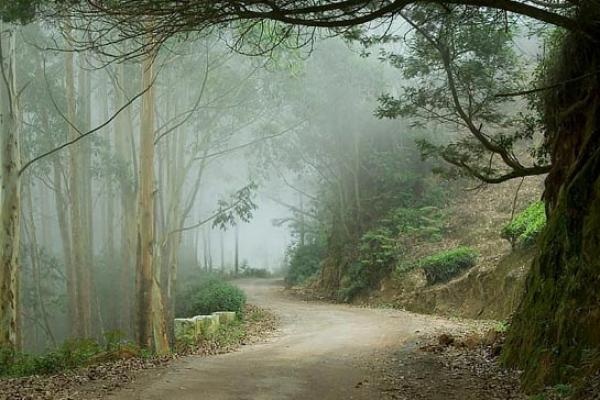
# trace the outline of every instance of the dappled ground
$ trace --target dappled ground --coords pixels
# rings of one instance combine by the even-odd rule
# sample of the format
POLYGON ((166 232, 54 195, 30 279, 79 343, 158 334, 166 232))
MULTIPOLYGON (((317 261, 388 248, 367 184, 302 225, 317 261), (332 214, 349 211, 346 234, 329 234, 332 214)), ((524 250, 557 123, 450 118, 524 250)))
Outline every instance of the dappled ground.
POLYGON ((486 323, 462 322, 392 310, 359 308, 351 306, 302 301, 285 294, 277 282, 265 280, 239 282, 248 294, 250 302, 272 310, 281 319, 281 330, 266 343, 243 347, 241 351, 207 358, 187 357, 176 361, 166 368, 150 372, 136 382, 114 394, 110 399, 196 399, 200 397, 214 400, 237 399, 454 399, 519 399, 516 377, 501 371, 488 359, 473 352, 468 355, 450 350, 451 346, 439 352, 418 350, 425 343, 418 343, 424 337, 434 338, 443 331, 457 334, 486 328, 486 323))

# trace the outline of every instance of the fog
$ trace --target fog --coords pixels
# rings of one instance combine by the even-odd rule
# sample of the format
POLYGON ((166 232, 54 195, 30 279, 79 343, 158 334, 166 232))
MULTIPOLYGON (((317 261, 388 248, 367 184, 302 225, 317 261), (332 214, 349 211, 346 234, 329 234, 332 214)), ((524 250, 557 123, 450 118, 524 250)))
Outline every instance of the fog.
MULTIPOLYGON (((316 37, 309 47, 279 46, 264 54, 249 56, 231 48, 228 32, 168 41, 152 56, 114 60, 91 51, 75 51, 73 37, 81 33, 49 26, 32 24, 14 29, 12 44, 5 43, 4 65, 15 85, 9 97, 19 104, 20 166, 18 177, 21 188, 20 294, 22 301, 19 311, 21 344, 30 351, 41 351, 74 336, 98 337, 117 328, 130 338, 135 330, 137 296, 144 279, 157 282, 165 303, 172 302, 178 286, 202 271, 231 277, 253 267, 281 275, 287 270, 291 251, 307 243, 352 243, 394 205, 428 205, 421 192, 447 185, 430 171, 443 166, 436 161, 422 159, 414 139, 427 139, 439 147, 461 138, 461 127, 453 115, 417 122, 405 116, 406 111, 418 116, 432 105, 419 103, 414 110, 390 110, 382 95, 397 96, 419 87, 423 66, 414 66, 414 75, 405 77, 394 64, 416 48, 397 37, 414 35, 406 24, 395 25, 396 40, 368 47, 341 37, 316 37), (151 266, 144 274, 139 273, 147 263, 151 266)), ((520 38, 515 51, 533 58, 537 53, 537 41, 520 38)), ((436 85, 442 75, 434 71, 429 81, 436 85)), ((487 162, 481 154, 473 162, 487 162)), ((450 103, 442 98, 438 107, 450 103)))

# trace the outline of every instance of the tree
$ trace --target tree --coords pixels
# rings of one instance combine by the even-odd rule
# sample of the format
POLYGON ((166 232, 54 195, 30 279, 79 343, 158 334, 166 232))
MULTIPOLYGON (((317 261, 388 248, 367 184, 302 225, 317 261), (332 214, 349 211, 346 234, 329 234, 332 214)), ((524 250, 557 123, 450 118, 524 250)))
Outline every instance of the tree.
POLYGON ((19 263, 21 216, 21 183, 20 179, 21 157, 21 141, 20 132, 21 118, 16 78, 16 28, 0 23, 2 27, 0 37, 0 102, 0 159, 2 163, 0 187, 0 325, 0 348, 14 349, 17 347, 18 277, 20 272, 19 263))
MULTIPOLYGON (((397 97, 387 94, 382 96, 376 114, 381 118, 405 118, 417 125, 437 129, 441 127, 448 133, 455 131, 458 137, 445 144, 445 138, 436 138, 439 144, 423 140, 418 143, 424 157, 439 157, 469 175, 488 183, 498 183, 519 177, 546 174, 550 169, 543 150, 532 147, 533 136, 540 133, 535 123, 537 116, 518 111, 523 106, 510 97, 498 96, 499 93, 512 93, 522 90, 525 71, 513 48, 513 39, 516 22, 505 18, 501 13, 471 8, 456 10, 456 6, 444 7, 433 5, 401 13, 404 19, 414 31, 408 42, 408 49, 402 54, 384 50, 383 58, 401 71, 405 80, 411 84, 402 87, 402 93, 397 97), (528 155, 525 151, 527 144, 531 147, 528 155)), ((406 36, 375 38, 374 42, 403 40, 406 36)), ((372 43, 373 39, 364 37, 363 43, 372 43)))
MULTIPOLYGON (((543 1, 493 0, 463 0, 433 1, 428 3, 491 8, 521 15, 561 28, 566 31, 543 83, 528 93, 539 93, 543 99, 545 144, 550 155, 551 168, 546 182, 545 197, 549 223, 540 243, 540 251, 528 279, 526 294, 515 317, 506 348, 505 357, 507 362, 525 368, 524 378, 529 387, 576 376, 566 366, 581 367, 589 364, 587 355, 595 353, 600 347, 600 336, 596 333, 600 322, 598 282, 600 268, 597 244, 600 240, 600 196, 596 189, 600 182, 599 124, 600 96, 597 67, 600 62, 598 19, 600 12, 599 0, 578 1, 572 0, 543 1)), ((340 32, 368 22, 390 22, 404 10, 422 5, 422 0, 403 0, 375 2, 368 0, 314 1, 310 0, 276 1, 202 1, 174 2, 167 0, 145 0, 133 2, 106 2, 92 1, 68 2, 48 0, 3 4, 0 13, 4 19, 25 20, 50 6, 62 8, 85 18, 83 27, 97 26, 97 31, 80 44, 110 54, 115 40, 122 41, 129 36, 135 44, 125 57, 156 50, 135 39, 155 35, 155 48, 181 31, 188 33, 192 27, 199 31, 219 26, 243 22, 268 28, 275 26, 279 34, 268 36, 272 40, 266 47, 277 45, 281 36, 296 36, 299 46, 312 39, 313 30, 298 27, 327 28, 340 32), (121 30, 121 36, 111 35, 114 30, 121 30)), ((237 30, 242 35, 246 30, 237 30)))
POLYGON ((138 231, 137 270, 138 320, 137 331, 139 344, 160 354, 165 354, 169 351, 169 347, 163 300, 161 295, 160 286, 159 266, 155 257, 156 244, 155 227, 155 176, 154 172, 155 140, 155 100, 153 87, 155 79, 155 55, 149 55, 144 61, 141 67, 143 88, 147 89, 142 98, 140 138, 140 170, 138 202, 138 231))
MULTIPOLYGON (((450 4, 496 9, 521 15, 561 28, 567 31, 543 85, 531 92, 541 93, 544 100, 545 143, 550 154, 551 168, 546 183, 545 196, 549 223, 540 243, 540 252, 529 275, 525 296, 514 319, 505 352, 505 358, 510 364, 525 368, 524 380, 530 387, 572 378, 574 374, 564 365, 580 367, 585 364, 585 355, 600 349, 600 336, 596 334, 600 321, 600 295, 597 290, 600 268, 597 243, 600 239, 600 195, 594 189, 600 182, 599 122, 600 96, 597 68, 600 59, 598 23, 600 7, 598 0, 580 1, 457 0, 431 3, 450 4)), ((304 33, 291 27, 297 26, 320 27, 340 30, 377 20, 389 20, 406 9, 419 6, 421 2, 414 0, 383 1, 375 3, 365 0, 353 0, 330 2, 316 2, 304 0, 275 2, 267 1, 209 2, 199 1, 174 4, 167 0, 130 3, 117 3, 112 6, 98 7, 96 2, 86 4, 100 21, 123 26, 131 33, 141 13, 152 19, 152 31, 158 34, 177 31, 179 26, 189 29, 192 24, 199 30, 238 20, 250 20, 257 24, 267 24, 269 20, 280 21, 290 27, 284 34, 304 33)), ((103 47, 97 39, 92 45, 103 47)))

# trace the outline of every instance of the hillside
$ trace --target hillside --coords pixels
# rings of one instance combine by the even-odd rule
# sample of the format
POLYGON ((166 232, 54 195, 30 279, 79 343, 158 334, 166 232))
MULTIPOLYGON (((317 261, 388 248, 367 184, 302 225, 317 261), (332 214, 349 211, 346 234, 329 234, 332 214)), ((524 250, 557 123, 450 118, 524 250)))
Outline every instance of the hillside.
POLYGON ((541 196, 542 178, 529 178, 523 182, 515 181, 499 185, 492 185, 474 190, 461 190, 462 194, 450 202, 446 210, 443 234, 440 240, 431 242, 423 241, 414 244, 403 256, 403 260, 414 261, 442 251, 464 246, 475 249, 478 254, 475 265, 447 283, 428 285, 422 270, 418 268, 403 274, 394 274, 383 280, 379 289, 358 297, 353 302, 399 308, 422 313, 431 313, 470 318, 493 319, 504 319, 512 312, 518 303, 528 268, 535 253, 534 247, 512 250, 509 242, 501 237, 501 229, 510 221, 514 211, 515 215, 541 196))

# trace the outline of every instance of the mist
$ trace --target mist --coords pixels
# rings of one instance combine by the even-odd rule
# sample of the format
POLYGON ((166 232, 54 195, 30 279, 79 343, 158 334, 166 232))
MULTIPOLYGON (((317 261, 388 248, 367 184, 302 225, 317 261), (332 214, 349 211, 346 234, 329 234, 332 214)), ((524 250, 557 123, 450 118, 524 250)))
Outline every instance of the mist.
POLYGON ((13 121, 7 131, 15 144, 3 150, 7 228, 14 251, 5 258, 16 268, 10 291, 18 300, 9 342, 22 351, 42 354, 71 339, 91 339, 104 345, 111 336, 163 356, 179 346, 175 324, 198 300, 196 289, 206 282, 268 277, 288 287, 307 287, 336 302, 352 302, 369 296, 386 282, 418 264, 407 256, 415 249, 447 248, 448 211, 466 189, 480 184, 548 172, 535 104, 503 94, 517 91, 533 82, 542 39, 519 32, 489 27, 491 16, 481 12, 478 27, 469 32, 447 21, 416 30, 409 20, 362 31, 312 35, 307 43, 286 35, 272 48, 260 47, 263 32, 248 30, 246 43, 237 26, 175 36, 159 44, 149 42, 137 49, 127 40, 97 49, 80 47, 86 39, 81 23, 10 25, 10 38, 2 41, 5 106, 13 121), (449 53, 430 38, 452 30, 455 46, 449 53))

